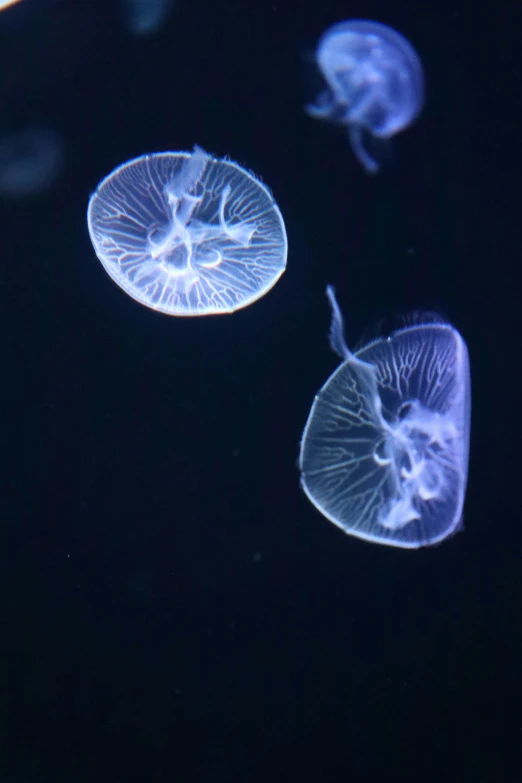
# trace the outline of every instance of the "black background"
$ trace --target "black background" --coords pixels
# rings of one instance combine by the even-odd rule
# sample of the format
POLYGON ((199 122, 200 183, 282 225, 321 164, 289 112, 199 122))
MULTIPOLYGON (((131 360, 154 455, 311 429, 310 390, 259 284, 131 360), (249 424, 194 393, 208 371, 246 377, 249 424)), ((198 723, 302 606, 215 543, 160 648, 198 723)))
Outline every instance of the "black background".
POLYGON ((52 127, 64 138, 66 166, 53 187, 38 197, 0 202, 2 346, 2 426, 0 710, 0 783, 111 781, 242 783, 249 781, 412 781, 512 783, 522 779, 520 417, 520 253, 521 17, 514 1, 481 7, 443 0, 376 2, 264 0, 177 0, 162 28, 150 38, 135 38, 126 30, 120 4, 106 0, 26 0, 0 15, 0 113, 3 133, 27 126, 52 127), (469 483, 463 533, 428 551, 403 551, 364 543, 344 535, 315 511, 300 489, 297 464, 299 440, 315 393, 338 363, 328 346, 327 283, 335 284, 351 345, 373 330, 378 320, 416 309, 438 310, 458 328, 468 343, 472 372, 473 404, 469 483), (288 270, 267 297, 232 315, 182 320, 155 313, 126 296, 107 276, 89 244, 85 218, 89 194, 116 165, 145 152, 191 149, 194 144, 253 169, 273 191, 286 221, 289 240, 288 270), (420 119, 393 142, 393 159, 377 177, 368 177, 354 158, 342 129, 306 117, 309 62, 319 35, 333 22, 360 16, 395 26, 415 45, 425 69, 428 101, 420 119))

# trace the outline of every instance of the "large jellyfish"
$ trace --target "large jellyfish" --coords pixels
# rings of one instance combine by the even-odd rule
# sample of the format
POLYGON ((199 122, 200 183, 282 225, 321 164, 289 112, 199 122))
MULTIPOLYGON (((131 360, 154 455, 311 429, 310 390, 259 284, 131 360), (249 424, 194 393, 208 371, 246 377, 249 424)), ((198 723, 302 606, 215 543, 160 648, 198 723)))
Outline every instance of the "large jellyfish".
POLYGON ((96 254, 113 280, 135 300, 153 309, 172 315, 186 316, 229 313, 251 304, 269 291, 285 270, 287 254, 287 239, 282 215, 269 189, 249 172, 230 160, 214 158, 196 146, 193 152, 170 152, 145 155, 121 165, 101 182, 91 197, 88 208, 88 228, 96 254))
POLYGON ((460 527, 467 480, 471 406, 469 360, 465 342, 455 328, 443 322, 420 323, 400 329, 387 338, 377 339, 355 353, 351 352, 344 341, 342 317, 332 287, 327 292, 332 307, 331 346, 344 360, 316 396, 302 438, 299 462, 303 489, 313 504, 331 521, 347 533, 369 541, 404 548, 415 548, 437 543, 450 536, 460 527))
POLYGON ((372 137, 388 139, 412 123, 421 110, 424 99, 424 79, 421 63, 411 44, 395 30, 380 23, 363 20, 352 20, 333 25, 321 37, 316 54, 317 63, 327 85, 315 102, 305 108, 311 116, 330 120, 347 126, 352 149, 368 173, 375 173, 380 166, 366 148, 364 140, 372 137))

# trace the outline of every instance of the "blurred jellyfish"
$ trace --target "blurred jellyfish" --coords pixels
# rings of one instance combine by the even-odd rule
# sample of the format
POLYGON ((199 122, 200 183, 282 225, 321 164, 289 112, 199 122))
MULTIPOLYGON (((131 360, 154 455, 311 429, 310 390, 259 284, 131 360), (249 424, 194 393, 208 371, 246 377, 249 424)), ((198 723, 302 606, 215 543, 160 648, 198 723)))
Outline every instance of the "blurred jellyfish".
POLYGON ((333 121, 348 127, 350 142, 355 155, 369 173, 375 173, 380 167, 364 146, 365 137, 388 139, 411 124, 421 111, 424 99, 424 79, 421 63, 411 44, 400 33, 387 26, 373 21, 353 20, 334 25, 325 32, 320 40, 316 54, 317 63, 328 86, 318 97, 316 103, 306 107, 307 112, 312 116, 333 121))
POLYGON ((5 136, 0 136, 0 195, 15 197, 21 197, 39 193, 52 185, 62 170, 64 158, 62 138, 52 130, 29 129, 5 136))
POLYGON ((450 536, 462 526, 461 519, 467 481, 471 402, 468 352, 462 337, 450 324, 437 322, 412 325, 394 332, 389 338, 379 338, 353 354, 345 344, 342 318, 332 287, 327 292, 332 307, 331 346, 344 360, 316 396, 302 437, 300 457, 303 490, 319 511, 347 533, 372 542, 405 548, 416 548, 436 543, 450 536))
POLYGON ((96 254, 113 280, 134 299, 151 308, 172 315, 203 315, 233 312, 254 302, 270 290, 285 270, 287 255, 287 239, 282 215, 269 190, 251 173, 229 160, 212 157, 196 146, 193 152, 173 152, 145 155, 121 165, 100 183, 90 200, 88 208, 88 228, 96 254))
POLYGON ((0 11, 6 9, 20 1, 21 0, 0 0, 0 11))
POLYGON ((127 27, 133 34, 140 35, 148 35, 155 32, 165 20, 171 7, 171 0, 125 0, 126 18, 127 27))

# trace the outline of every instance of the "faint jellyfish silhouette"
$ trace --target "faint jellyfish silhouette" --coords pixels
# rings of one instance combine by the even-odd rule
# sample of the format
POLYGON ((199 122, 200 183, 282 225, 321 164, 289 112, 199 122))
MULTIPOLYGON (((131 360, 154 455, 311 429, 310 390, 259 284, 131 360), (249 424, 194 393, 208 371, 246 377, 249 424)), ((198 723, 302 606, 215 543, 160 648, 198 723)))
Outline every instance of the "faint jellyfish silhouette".
POLYGON ((88 209, 88 228, 96 254, 113 280, 134 299, 151 308, 168 314, 185 316, 229 313, 251 304, 270 290, 285 270, 287 253, 287 239, 282 215, 269 190, 252 174, 230 160, 213 158, 196 145, 193 152, 170 152, 145 155, 121 165, 100 183, 90 199, 88 209))
POLYGON ((126 21, 128 29, 134 34, 139 35, 148 35, 155 32, 165 20, 168 14, 172 4, 171 0, 125 0, 126 14, 126 21))
POLYGON ((381 139, 388 139, 411 124, 421 111, 424 99, 424 79, 421 63, 411 44, 399 33, 386 25, 372 21, 352 20, 333 25, 321 37, 316 53, 317 64, 328 86, 318 97, 316 104, 307 105, 306 110, 310 116, 333 121, 348 126, 350 142, 355 155, 368 173, 375 173, 379 166, 364 146, 364 134, 381 139))
POLYGON ((0 194, 5 196, 20 197, 37 194, 51 186, 61 171, 64 159, 62 138, 52 130, 29 129, 0 137, 0 194))
POLYGON ((467 480, 471 406, 469 360, 465 341, 451 325, 437 322, 412 325, 372 342, 353 354, 345 344, 342 317, 332 287, 326 290, 332 307, 331 346, 344 360, 316 396, 302 437, 299 461, 302 487, 313 505, 332 522, 349 534, 372 542, 405 548, 416 548, 440 542, 460 529, 467 480))

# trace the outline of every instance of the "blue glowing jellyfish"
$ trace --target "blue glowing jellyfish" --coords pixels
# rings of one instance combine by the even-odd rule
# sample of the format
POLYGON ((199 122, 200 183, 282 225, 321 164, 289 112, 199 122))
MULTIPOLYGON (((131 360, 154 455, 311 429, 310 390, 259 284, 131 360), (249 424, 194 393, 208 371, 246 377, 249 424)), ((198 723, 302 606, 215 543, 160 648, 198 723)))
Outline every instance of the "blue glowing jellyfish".
POLYGON ((160 28, 168 15, 171 4, 171 0, 126 0, 126 21, 129 31, 136 35, 148 35, 153 33, 160 28))
POLYGON ((28 129, 0 137, 0 195, 12 197, 22 197, 38 194, 52 185, 62 170, 64 160, 63 143, 61 137, 55 132, 51 130, 35 129, 28 129))
POLYGON ((249 305, 267 293, 286 269, 287 241, 283 219, 270 191, 252 174, 230 160, 213 158, 197 146, 193 152, 160 153, 143 156, 121 165, 100 183, 90 200, 88 208, 88 228, 96 254, 113 280, 133 298, 152 309, 173 315, 186 316, 228 313, 249 305))
POLYGON ((467 480, 471 402, 468 352, 462 337, 450 324, 437 322, 412 325, 394 332, 390 337, 377 339, 353 354, 344 343, 342 316, 330 286, 327 292, 332 307, 331 346, 344 360, 316 396, 302 438, 300 454, 300 467, 304 491, 319 511, 347 533, 372 542, 405 548, 417 548, 442 541, 460 528, 467 480))
POLYGON ((311 116, 328 119, 347 126, 352 148, 357 158, 368 172, 373 173, 380 168, 364 146, 365 134, 382 139, 388 139, 411 124, 419 114, 424 100, 424 79, 421 63, 414 49, 404 37, 388 26, 373 21, 353 20, 337 24, 329 28, 320 39, 316 54, 317 63, 328 86, 319 96, 316 104, 307 106, 307 111, 311 116))

